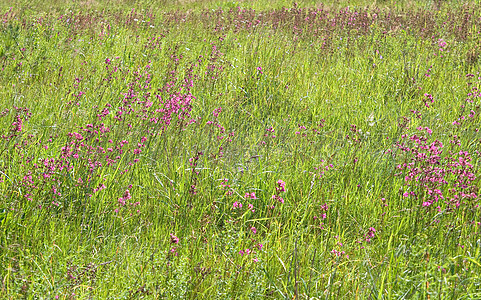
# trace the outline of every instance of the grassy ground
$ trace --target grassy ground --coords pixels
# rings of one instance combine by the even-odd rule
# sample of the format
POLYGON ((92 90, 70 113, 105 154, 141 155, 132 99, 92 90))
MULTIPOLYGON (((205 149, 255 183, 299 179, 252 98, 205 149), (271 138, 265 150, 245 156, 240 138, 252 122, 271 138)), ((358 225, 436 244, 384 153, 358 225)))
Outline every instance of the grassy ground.
POLYGON ((0 209, 0 297, 7 299, 159 299, 163 298, 238 299, 322 299, 480 299, 481 292, 479 180, 480 170, 480 50, 481 10, 476 2, 444 1, 332 1, 322 4, 311 1, 167 2, 17 1, 0 5, 0 209))

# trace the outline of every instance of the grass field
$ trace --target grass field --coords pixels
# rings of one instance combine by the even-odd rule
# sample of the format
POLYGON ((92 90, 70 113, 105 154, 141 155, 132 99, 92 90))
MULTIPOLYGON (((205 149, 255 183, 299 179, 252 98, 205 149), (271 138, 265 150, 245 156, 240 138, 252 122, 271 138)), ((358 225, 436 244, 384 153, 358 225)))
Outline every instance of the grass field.
POLYGON ((481 299, 481 219, 480 206, 481 120, 481 6, 479 2, 445 1, 259 1, 15 1, 0 3, 0 299, 481 299))

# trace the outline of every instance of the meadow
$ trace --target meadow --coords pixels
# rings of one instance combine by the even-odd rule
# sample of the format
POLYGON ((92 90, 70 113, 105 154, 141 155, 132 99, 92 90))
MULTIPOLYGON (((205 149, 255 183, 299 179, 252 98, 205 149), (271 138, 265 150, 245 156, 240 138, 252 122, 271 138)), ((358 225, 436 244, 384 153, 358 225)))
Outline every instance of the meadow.
POLYGON ((481 299, 481 221, 480 204, 481 122, 481 6, 479 1, 297 1, 61 1, 13 0, 0 5, 0 299, 481 299))

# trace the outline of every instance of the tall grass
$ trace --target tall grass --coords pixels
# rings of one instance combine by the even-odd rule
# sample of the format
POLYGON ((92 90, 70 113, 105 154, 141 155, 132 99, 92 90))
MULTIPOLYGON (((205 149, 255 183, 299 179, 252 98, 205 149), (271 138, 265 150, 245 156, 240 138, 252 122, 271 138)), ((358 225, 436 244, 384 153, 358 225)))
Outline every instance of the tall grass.
POLYGON ((81 3, 20 2, 2 11, 0 55, 0 242, 1 298, 53 299, 266 298, 338 299, 481 298, 479 185, 480 136, 480 80, 479 69, 481 12, 477 4, 439 1, 425 2, 330 3, 214 2, 172 4, 143 2, 81 3))

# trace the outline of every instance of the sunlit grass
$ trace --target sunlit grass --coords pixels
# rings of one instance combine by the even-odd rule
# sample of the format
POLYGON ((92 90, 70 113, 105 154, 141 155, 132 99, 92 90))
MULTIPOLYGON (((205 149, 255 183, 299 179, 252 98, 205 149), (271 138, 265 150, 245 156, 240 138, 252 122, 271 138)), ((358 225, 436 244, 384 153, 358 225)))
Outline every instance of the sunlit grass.
POLYGON ((403 2, 329 2, 323 6, 310 1, 286 2, 183 2, 179 5, 144 2, 81 2, 63 3, 34 1, 3 9, 0 51, 0 224, 1 296, 7 298, 87 299, 188 298, 336 298, 479 298, 479 159, 480 155, 479 46, 480 11, 473 3, 403 2))

